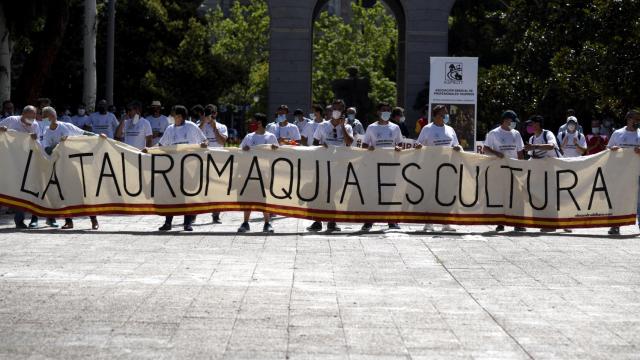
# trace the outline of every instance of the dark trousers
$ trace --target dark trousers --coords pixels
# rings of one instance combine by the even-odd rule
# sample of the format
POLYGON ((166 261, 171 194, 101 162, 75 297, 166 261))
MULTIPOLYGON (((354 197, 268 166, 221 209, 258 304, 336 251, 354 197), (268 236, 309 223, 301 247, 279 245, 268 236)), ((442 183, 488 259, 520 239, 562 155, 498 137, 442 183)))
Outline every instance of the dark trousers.
MULTIPOLYGON (((184 215, 184 226, 190 226, 192 225, 195 218, 195 216, 193 215, 184 215)), ((171 225, 173 220, 173 216, 166 216, 165 219, 165 224, 167 224, 171 225)))

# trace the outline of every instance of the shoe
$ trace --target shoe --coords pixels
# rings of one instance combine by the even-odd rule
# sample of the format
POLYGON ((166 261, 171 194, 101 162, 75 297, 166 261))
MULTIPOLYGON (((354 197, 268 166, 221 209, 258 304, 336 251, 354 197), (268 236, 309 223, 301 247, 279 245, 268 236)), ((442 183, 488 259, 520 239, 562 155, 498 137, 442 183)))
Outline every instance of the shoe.
POLYGON ((363 232, 367 232, 371 230, 373 226, 373 224, 371 223, 366 223, 361 227, 361 231, 363 232))
POLYGON ((22 222, 18 223, 16 223, 16 229, 27 229, 28 227, 27 225, 22 222))
POLYGON ((505 229, 504 225, 498 225, 495 229, 496 232, 501 232, 505 230, 505 229))
POLYGON ((172 225, 166 223, 157 230, 162 231, 170 231, 172 229, 172 225))
POLYGON ((52 220, 47 219, 45 223, 50 227, 57 228, 59 227, 55 219, 50 219, 52 220))
MULTIPOLYGON (((99 226, 98 220, 96 219, 91 219, 92 229, 94 230, 98 230, 99 226)), ((172 225, 169 225, 169 230, 171 226, 172 225)))
POLYGON ((388 226, 389 229, 392 230, 399 230, 401 229, 399 225, 396 223, 389 223, 388 226))
POLYGON ((73 229, 74 227, 74 225, 72 221, 70 219, 69 221, 65 221, 65 224, 60 228, 64 230, 70 229, 73 229))
POLYGON ((514 230, 516 232, 526 232, 526 228, 522 227, 515 227, 514 230))
POLYGON ((620 235, 620 231, 619 227, 612 227, 608 232, 609 235, 620 235))
POLYGON ((441 231, 446 232, 456 232, 457 230, 451 226, 447 224, 443 226, 441 231))
POLYGON ((263 227, 263 232, 266 233, 274 233, 274 230, 270 223, 265 223, 263 227))
POLYGON ((184 231, 192 232, 193 230, 192 226, 190 225, 185 225, 184 227, 184 231))
POLYGON ((338 225, 334 222, 329 222, 327 225, 327 232, 340 232, 341 230, 341 228, 337 226, 338 225))
POLYGON ((310 226, 306 228, 307 231, 312 232, 317 232, 322 231, 322 223, 318 221, 314 221, 310 226))
POLYGON ((31 221, 28 226, 28 227, 34 229, 32 228, 37 228, 38 226, 38 222, 36 221, 31 221))
POLYGON ((249 231, 250 231, 250 227, 248 222, 243 222, 239 228, 238 228, 237 232, 240 233, 245 233, 249 231))
POLYGON ((222 223, 220 219, 220 215, 216 213, 214 214, 212 214, 212 220, 213 224, 220 224, 222 223))
POLYGON ((423 228, 423 231, 427 232, 431 232, 434 231, 434 228, 432 224, 425 224, 423 228))
POLYGON ((551 233, 556 232, 556 229, 548 228, 544 228, 540 229, 540 232, 545 233, 551 233))

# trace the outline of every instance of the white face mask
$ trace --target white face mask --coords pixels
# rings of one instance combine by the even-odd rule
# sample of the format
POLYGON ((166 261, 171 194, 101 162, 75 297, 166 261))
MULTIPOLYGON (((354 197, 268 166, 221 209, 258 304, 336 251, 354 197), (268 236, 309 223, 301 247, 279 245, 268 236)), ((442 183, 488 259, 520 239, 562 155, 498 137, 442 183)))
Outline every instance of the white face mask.
POLYGON ((32 125, 34 121, 34 118, 23 118, 24 122, 29 125, 32 125))
POLYGON ((287 120, 286 115, 284 114, 280 115, 278 115, 277 119, 277 123, 281 123, 287 120))
POLYGON ((568 131, 573 132, 576 130, 576 126, 574 125, 568 125, 567 127, 568 131))
POLYGON ((380 117, 383 121, 387 121, 389 120, 391 116, 391 112, 381 112, 380 117))
POLYGON ((315 120, 315 115, 314 113, 310 113, 309 116, 309 117, 311 120, 315 120))
POLYGON ((449 114, 446 114, 444 117, 444 124, 449 124, 450 120, 450 118, 449 114))
POLYGON ((592 128, 592 133, 595 135, 599 135, 600 133, 600 129, 599 127, 596 127, 592 128))
POLYGON ((400 123, 404 123, 406 119, 407 118, 403 116, 403 118, 402 116, 399 120, 400 123))
POLYGON ((49 127, 51 122, 50 121, 48 118, 43 118, 43 120, 41 122, 40 126, 46 128, 48 128, 49 127))
POLYGON ((78 113, 79 116, 84 116, 86 112, 86 110, 84 109, 78 109, 77 113, 78 113))
POLYGON ((512 123, 511 121, 509 127, 511 130, 515 130, 516 128, 516 123, 512 121, 512 123))
POLYGON ((355 114, 348 114, 347 117, 349 122, 353 122, 355 119, 355 114))
POLYGON ((334 110, 332 113, 332 118, 336 120, 341 118, 342 114, 342 112, 338 110, 334 110))
POLYGON ((137 124, 139 121, 140 120, 140 116, 138 114, 134 115, 134 116, 132 120, 132 122, 134 125, 138 125, 137 124))

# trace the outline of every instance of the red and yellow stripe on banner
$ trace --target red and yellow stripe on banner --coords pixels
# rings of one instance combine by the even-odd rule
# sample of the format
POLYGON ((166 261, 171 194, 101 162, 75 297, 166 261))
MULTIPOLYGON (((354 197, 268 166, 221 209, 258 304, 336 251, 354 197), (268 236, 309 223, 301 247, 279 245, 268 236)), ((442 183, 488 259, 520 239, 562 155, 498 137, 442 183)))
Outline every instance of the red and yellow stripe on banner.
POLYGON ((537 228, 587 228, 636 225, 636 215, 632 214, 620 216, 602 216, 563 218, 544 218, 481 214, 457 214, 402 212, 363 212, 322 210, 260 203, 240 202, 227 202, 192 204, 159 205, 155 204, 110 204, 70 206, 58 209, 45 208, 28 201, 0 194, 0 204, 21 209, 39 216, 54 217, 70 217, 113 214, 136 215, 175 215, 247 210, 265 212, 290 217, 322 221, 352 222, 356 223, 369 222, 430 223, 464 225, 490 225, 501 224, 509 226, 519 226, 537 228))

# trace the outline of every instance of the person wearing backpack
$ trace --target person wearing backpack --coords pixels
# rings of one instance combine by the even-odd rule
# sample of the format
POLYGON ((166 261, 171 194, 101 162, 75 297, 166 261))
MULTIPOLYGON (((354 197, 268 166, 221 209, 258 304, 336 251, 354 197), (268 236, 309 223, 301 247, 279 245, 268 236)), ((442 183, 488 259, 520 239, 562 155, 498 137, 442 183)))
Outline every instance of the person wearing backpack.
POLYGON ((583 156, 587 149, 586 137, 578 131, 578 125, 576 117, 569 117, 567 124, 566 130, 559 133, 558 142, 564 156, 570 158, 583 156))

